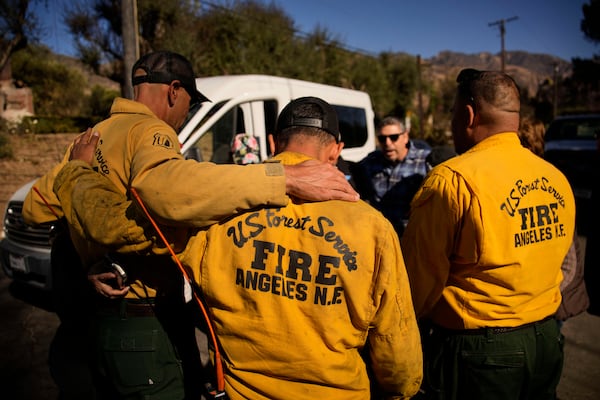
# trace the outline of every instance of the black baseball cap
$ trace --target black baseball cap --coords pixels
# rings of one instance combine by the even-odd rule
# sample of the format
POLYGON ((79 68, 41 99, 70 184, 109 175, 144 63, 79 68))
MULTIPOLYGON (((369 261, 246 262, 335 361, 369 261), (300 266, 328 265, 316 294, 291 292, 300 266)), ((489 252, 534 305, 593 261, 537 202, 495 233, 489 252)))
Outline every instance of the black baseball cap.
POLYGON ((134 65, 132 69, 132 85, 134 86, 145 82, 150 83, 157 83, 168 84, 177 79, 190 96, 192 104, 210 101, 207 97, 197 90, 195 82, 195 77, 191 63, 183 55, 168 51, 159 51, 146 54, 139 59, 134 65), (135 76, 135 72, 139 69, 145 70, 146 75, 139 76, 135 76))
POLYGON ((287 104, 281 112, 277 120, 275 135, 277 135, 285 129, 291 127, 302 126, 319 128, 331 134, 339 144, 341 139, 337 114, 334 108, 328 102, 316 97, 302 97, 294 100, 287 104), (300 108, 305 105, 312 105, 317 107, 320 111, 321 117, 317 118, 313 116, 307 117, 300 108))

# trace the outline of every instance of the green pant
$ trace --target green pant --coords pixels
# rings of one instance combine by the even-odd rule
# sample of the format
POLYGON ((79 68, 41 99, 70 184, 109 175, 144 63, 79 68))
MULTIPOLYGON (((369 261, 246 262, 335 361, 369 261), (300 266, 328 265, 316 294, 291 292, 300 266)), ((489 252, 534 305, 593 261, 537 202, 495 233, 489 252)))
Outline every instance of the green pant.
POLYGON ((543 399, 554 400, 557 386, 562 372, 564 338, 561 334, 554 319, 548 319, 520 329, 496 334, 491 328, 472 332, 464 331, 453 332, 446 330, 433 328, 429 336, 423 338, 424 352, 424 384, 425 398, 440 400, 510 400, 543 399))
POLYGON ((112 384, 122 399, 149 399, 155 400, 185 399, 182 366, 173 346, 161 325, 156 317, 136 317, 122 318, 112 315, 102 315, 96 320, 97 324, 95 329, 99 370, 112 384))

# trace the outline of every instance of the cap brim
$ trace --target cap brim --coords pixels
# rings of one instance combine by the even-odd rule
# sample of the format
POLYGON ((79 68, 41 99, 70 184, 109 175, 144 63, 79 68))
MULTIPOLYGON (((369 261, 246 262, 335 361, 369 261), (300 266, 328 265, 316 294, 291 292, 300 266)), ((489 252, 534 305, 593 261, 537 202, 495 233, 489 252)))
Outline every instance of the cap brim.
POLYGON ((195 91, 195 95, 192 99, 192 101, 199 103, 207 102, 211 102, 211 100, 209 99, 200 92, 197 90, 195 91))

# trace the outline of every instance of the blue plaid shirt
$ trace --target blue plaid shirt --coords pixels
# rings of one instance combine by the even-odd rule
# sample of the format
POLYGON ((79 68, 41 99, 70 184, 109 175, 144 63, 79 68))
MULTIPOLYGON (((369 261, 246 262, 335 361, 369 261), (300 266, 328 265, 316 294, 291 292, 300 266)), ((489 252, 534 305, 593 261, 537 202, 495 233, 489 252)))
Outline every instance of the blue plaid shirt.
POLYGON ((394 225, 400 234, 403 230, 401 226, 408 217, 410 202, 431 167, 426 159, 431 151, 430 149, 417 148, 412 141, 409 141, 409 149, 407 155, 403 161, 396 163, 387 160, 381 150, 376 150, 359 162, 357 172, 354 178, 356 182, 357 189, 363 199, 382 212, 394 225))

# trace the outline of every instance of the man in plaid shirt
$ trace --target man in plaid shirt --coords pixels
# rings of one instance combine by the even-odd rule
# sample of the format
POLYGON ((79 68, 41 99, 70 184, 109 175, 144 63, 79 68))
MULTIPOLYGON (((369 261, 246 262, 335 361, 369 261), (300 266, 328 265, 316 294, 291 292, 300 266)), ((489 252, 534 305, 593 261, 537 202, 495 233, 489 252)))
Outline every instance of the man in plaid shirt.
POLYGON ((402 235, 408 216, 411 200, 431 166, 427 161, 430 149, 418 148, 409 137, 409 130, 399 118, 389 116, 383 119, 377 127, 377 137, 380 148, 370 154, 357 164, 353 172, 357 190, 363 199, 382 212, 393 224, 399 236, 402 235))

